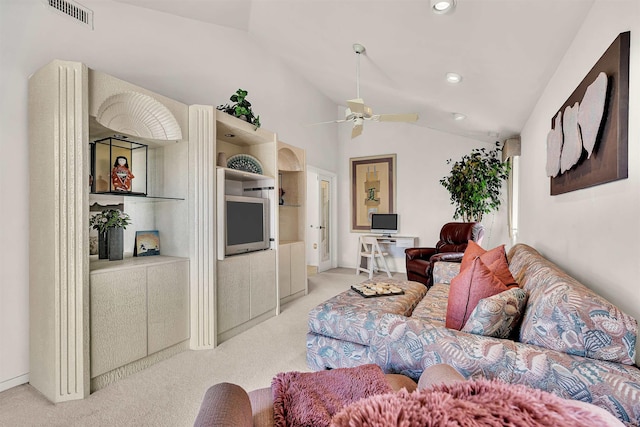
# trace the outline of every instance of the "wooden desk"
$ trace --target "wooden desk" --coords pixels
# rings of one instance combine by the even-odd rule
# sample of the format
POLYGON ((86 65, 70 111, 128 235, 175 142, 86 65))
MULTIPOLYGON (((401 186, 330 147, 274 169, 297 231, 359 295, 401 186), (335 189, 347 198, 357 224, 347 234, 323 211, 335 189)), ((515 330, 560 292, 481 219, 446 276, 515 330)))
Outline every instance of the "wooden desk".
POLYGON ((403 248, 416 247, 418 238, 411 236, 402 236, 390 235, 392 236, 383 235, 369 234, 368 236, 376 237, 379 244, 387 244, 394 245, 398 248, 403 248))
POLYGON ((379 244, 384 246, 383 251, 388 253, 387 262, 390 270, 396 272, 405 273, 406 269, 405 256, 404 252, 405 248, 416 247, 418 246, 418 237, 412 236, 391 235, 391 236, 375 234, 368 234, 368 236, 372 236, 376 238, 379 244))

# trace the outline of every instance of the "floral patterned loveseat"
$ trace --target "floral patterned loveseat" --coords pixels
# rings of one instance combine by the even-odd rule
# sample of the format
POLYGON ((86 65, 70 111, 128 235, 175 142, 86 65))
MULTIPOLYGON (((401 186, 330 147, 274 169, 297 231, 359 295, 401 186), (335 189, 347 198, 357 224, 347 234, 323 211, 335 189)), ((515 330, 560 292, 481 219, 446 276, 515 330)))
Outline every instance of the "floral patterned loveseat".
POLYGON ((458 274, 460 263, 437 263, 434 270, 434 286, 428 290, 420 283, 408 281, 395 281, 404 291, 404 295, 364 298, 352 290, 346 291, 320 304, 309 313, 309 331, 307 337, 307 363, 313 369, 318 370, 375 363, 388 373, 402 373, 416 380, 425 368, 435 364, 444 363, 451 365, 467 378, 498 378, 506 382, 522 384, 554 393, 563 397, 591 403, 604 408, 629 425, 640 425, 640 370, 634 365, 637 321, 565 273, 530 246, 519 244, 512 247, 507 256, 511 273, 528 297, 517 340, 493 338, 445 328, 445 319, 450 280, 458 274))

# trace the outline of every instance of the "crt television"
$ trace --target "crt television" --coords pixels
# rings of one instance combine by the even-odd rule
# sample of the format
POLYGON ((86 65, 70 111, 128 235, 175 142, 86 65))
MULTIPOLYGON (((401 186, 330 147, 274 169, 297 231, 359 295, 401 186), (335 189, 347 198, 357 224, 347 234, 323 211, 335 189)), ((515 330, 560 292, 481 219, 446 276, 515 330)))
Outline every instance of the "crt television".
POLYGON ((269 199, 227 195, 225 197, 225 214, 226 218, 225 231, 225 255, 232 255, 267 249, 270 247, 269 224, 269 199))
POLYGON ((387 235, 394 234, 398 233, 398 215, 390 213, 388 214, 377 214, 375 213, 371 215, 371 233, 379 233, 387 235))

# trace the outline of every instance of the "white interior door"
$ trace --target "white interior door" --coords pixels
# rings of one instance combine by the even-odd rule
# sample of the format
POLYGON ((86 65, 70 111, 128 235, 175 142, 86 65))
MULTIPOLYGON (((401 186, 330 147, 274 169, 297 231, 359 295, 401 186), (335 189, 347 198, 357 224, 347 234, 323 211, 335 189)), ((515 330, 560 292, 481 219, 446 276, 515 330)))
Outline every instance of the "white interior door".
POLYGON ((332 267, 331 258, 332 236, 331 212, 332 202, 331 197, 332 193, 331 184, 332 177, 320 173, 318 177, 319 197, 319 214, 318 237, 319 243, 318 247, 319 251, 319 263, 318 270, 319 272, 327 270, 332 267))
POLYGON ((307 257, 309 265, 318 267, 318 272, 337 267, 336 236, 335 220, 336 216, 336 174, 308 167, 307 186, 307 213, 308 217, 307 238, 307 257))

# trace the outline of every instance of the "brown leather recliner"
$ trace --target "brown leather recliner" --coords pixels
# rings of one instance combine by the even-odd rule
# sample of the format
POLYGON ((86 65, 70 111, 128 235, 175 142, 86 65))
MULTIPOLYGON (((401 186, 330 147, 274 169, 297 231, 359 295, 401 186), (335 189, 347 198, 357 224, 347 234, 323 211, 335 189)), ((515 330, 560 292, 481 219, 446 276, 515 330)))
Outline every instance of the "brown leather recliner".
POLYGON ((480 244, 484 235, 484 228, 481 223, 473 222, 451 222, 444 225, 440 232, 440 239, 435 247, 415 248, 409 248, 405 250, 406 258, 406 267, 408 280, 417 281, 424 284, 428 287, 433 286, 433 265, 438 261, 442 261, 461 262, 465 250, 470 239, 480 244))

